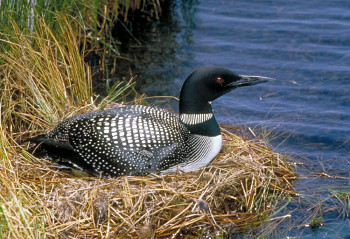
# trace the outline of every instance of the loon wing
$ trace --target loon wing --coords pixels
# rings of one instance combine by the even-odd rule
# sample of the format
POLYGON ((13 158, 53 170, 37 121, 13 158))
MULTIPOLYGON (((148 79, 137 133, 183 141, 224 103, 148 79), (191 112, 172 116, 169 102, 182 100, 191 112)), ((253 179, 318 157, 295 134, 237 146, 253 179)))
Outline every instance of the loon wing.
POLYGON ((143 174, 151 171, 162 170, 170 167, 178 163, 184 153, 186 137, 186 128, 179 121, 175 114, 145 106, 130 106, 128 107, 120 107, 107 110, 96 113, 74 118, 69 124, 69 142, 82 159, 93 168, 96 172, 105 172, 113 176, 129 174, 143 174))

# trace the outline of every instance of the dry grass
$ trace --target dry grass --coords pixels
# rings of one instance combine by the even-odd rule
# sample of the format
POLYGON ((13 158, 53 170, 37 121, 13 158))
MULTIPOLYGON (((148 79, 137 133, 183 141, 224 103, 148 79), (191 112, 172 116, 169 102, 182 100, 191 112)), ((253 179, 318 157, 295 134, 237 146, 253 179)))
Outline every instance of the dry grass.
MULTIPOLYGON (((190 173, 160 176, 154 175, 146 177, 122 177, 110 179, 102 179, 91 177, 75 177, 60 171, 48 161, 35 159, 16 143, 26 135, 45 131, 64 118, 80 112, 95 110, 103 106, 120 94, 119 90, 99 105, 95 104, 91 90, 91 78, 89 67, 83 62, 84 54, 79 51, 75 34, 66 19, 58 17, 58 26, 63 37, 57 37, 43 21, 36 30, 29 35, 24 34, 13 24, 15 35, 1 35, 1 43, 6 45, 7 52, 1 53, 0 84, 0 238, 135 238, 170 237, 185 236, 214 235, 218 233, 228 233, 233 228, 255 228, 264 220, 280 201, 294 194, 291 182, 295 177, 294 171, 281 155, 273 152, 266 147, 243 139, 223 129, 224 143, 222 152, 209 167, 190 173)), ((126 87, 119 87, 123 92, 126 87)))

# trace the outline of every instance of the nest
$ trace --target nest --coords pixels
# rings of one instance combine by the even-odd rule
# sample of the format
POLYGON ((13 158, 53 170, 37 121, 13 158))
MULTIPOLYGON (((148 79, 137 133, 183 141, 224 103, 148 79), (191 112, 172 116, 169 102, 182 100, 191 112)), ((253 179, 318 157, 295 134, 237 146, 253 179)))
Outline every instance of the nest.
POLYGON ((293 194, 293 187, 291 183, 296 176, 291 166, 281 155, 272 151, 265 146, 246 140, 223 129, 223 150, 209 166, 192 172, 163 175, 151 175, 143 177, 129 176, 107 179, 91 177, 78 177, 59 171, 49 162, 45 163, 36 161, 19 164, 18 176, 21 185, 34 195, 30 198, 35 198, 37 207, 34 217, 39 218, 45 225, 40 234, 50 237, 77 238, 155 238, 212 236, 219 234, 226 234, 239 229, 259 226, 280 201, 293 194))

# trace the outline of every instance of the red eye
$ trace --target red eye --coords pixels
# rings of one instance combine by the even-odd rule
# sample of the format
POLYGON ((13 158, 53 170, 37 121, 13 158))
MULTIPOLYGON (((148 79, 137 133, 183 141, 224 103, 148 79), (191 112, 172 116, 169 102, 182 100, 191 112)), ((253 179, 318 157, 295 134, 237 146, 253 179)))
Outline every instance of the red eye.
POLYGON ((219 77, 215 80, 220 84, 222 84, 224 81, 224 79, 220 77, 219 77))

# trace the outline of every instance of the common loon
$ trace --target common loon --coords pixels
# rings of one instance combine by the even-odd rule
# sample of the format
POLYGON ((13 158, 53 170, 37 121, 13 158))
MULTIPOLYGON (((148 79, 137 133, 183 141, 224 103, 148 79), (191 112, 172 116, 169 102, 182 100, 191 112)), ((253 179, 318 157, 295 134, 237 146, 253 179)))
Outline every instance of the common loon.
POLYGON ((210 66, 198 69, 188 76, 181 89, 179 106, 180 116, 161 109, 140 105, 122 106, 101 111, 74 116, 61 122, 51 131, 27 140, 35 144, 31 151, 37 157, 46 157, 57 163, 83 170, 95 176, 102 174, 106 176, 139 175, 145 175, 154 172, 166 173, 179 171, 188 172, 203 167, 210 163, 220 151, 222 143, 222 138, 218 124, 213 114, 211 102, 221 96, 238 87, 253 85, 268 81, 268 77, 238 75, 224 68, 210 66))

